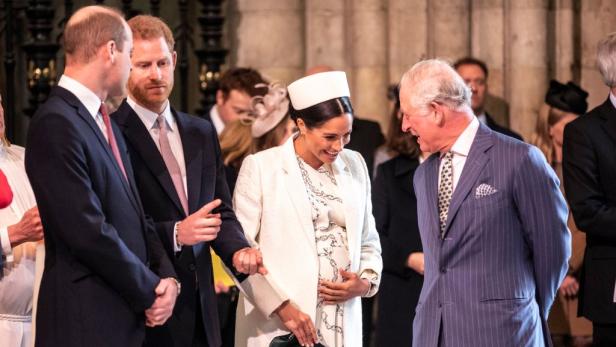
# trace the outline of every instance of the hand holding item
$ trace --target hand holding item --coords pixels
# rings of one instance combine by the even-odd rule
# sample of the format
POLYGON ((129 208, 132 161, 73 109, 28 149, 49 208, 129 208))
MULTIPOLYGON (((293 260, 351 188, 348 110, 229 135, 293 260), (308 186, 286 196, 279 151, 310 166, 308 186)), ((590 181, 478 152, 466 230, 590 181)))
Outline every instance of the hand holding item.
POLYGON ((13 198, 13 194, 11 189, 6 178, 6 177, 0 169, 0 209, 8 207, 11 203, 13 198))
POLYGON ((173 278, 166 278, 161 280, 156 288, 155 287, 156 298, 151 307, 145 311, 146 319, 146 325, 149 327, 163 325, 172 314, 176 299, 179 294, 179 282, 173 278))
POLYGON ((579 288, 579 284, 576 278, 570 275, 567 275, 564 279, 559 288, 559 293, 566 296, 567 297, 574 297, 577 295, 579 288))
POLYGON ((233 265, 238 272, 251 275, 258 273, 265 276, 268 272, 265 266, 264 268, 262 255, 259 249, 247 247, 237 251, 233 256, 233 265))
POLYGON ((37 206, 35 206, 26 211, 18 223, 8 227, 8 234, 11 245, 12 248, 22 243, 27 242, 40 241, 43 237, 43 229, 37 206))
POLYGON ((221 199, 216 199, 202 207, 201 209, 187 217, 177 225, 177 240, 180 245, 192 245, 203 242, 214 240, 220 230, 220 226, 222 223, 220 214, 216 214, 210 213, 221 204, 221 199))
POLYGON ((340 269, 340 273, 344 282, 320 281, 319 289, 319 296, 323 303, 327 305, 342 303, 354 297, 366 294, 370 289, 370 282, 366 279, 360 278, 356 273, 347 271, 340 269))
POLYGON ((310 316, 302 312, 293 304, 287 300, 275 311, 286 328, 292 332, 302 346, 312 346, 318 342, 317 332, 310 316))
POLYGON ((407 266, 418 273, 423 276, 424 274, 424 256, 423 252, 413 252, 408 256, 407 261, 407 266))

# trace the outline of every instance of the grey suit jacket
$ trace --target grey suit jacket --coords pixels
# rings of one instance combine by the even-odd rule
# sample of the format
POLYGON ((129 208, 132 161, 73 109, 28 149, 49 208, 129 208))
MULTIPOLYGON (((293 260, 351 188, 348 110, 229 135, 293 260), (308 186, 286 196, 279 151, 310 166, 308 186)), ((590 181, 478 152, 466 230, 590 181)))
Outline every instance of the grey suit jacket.
POLYGON ((567 228, 567 207, 559 188, 558 179, 537 148, 498 133, 480 125, 451 201, 444 241, 439 236, 439 221, 437 204, 439 165, 439 157, 434 155, 418 168, 414 180, 418 209, 418 219, 425 258, 425 278, 413 326, 414 336, 413 346, 430 347, 439 345, 479 347, 508 346, 514 347, 551 345, 546 319, 556 291, 566 272, 570 249, 570 234, 567 228), (482 194, 478 186, 490 185, 490 192, 482 194))

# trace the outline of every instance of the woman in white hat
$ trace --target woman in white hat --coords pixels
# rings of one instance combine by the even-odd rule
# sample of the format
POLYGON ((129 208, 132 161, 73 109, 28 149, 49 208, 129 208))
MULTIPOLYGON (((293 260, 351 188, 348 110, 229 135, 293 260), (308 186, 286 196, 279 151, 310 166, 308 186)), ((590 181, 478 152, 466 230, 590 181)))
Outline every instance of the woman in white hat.
POLYGON ((268 346, 275 337, 292 332, 303 346, 311 346, 318 343, 328 347, 354 347, 362 345, 361 308, 360 298, 374 295, 378 288, 382 268, 381 249, 372 214, 368 171, 360 154, 343 148, 351 136, 353 113, 348 86, 344 72, 334 71, 307 76, 289 85, 288 90, 291 101, 291 116, 300 131, 281 146, 246 157, 241 168, 235 189, 234 200, 235 211, 248 239, 261 249, 269 274, 252 276, 245 280, 237 311, 236 346, 268 346))

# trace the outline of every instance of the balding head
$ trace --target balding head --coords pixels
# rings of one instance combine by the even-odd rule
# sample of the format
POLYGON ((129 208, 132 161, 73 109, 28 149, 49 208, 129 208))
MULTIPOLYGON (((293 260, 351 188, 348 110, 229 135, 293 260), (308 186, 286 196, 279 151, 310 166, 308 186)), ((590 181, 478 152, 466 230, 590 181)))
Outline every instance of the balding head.
POLYGON ((127 39, 127 24, 123 17, 122 13, 115 9, 103 6, 87 6, 80 9, 73 14, 67 23, 63 35, 64 45, 64 49, 67 56, 67 65, 74 63, 79 63, 84 64, 90 62, 96 55, 99 48, 110 41, 114 41, 118 49, 122 51, 124 43, 127 39))

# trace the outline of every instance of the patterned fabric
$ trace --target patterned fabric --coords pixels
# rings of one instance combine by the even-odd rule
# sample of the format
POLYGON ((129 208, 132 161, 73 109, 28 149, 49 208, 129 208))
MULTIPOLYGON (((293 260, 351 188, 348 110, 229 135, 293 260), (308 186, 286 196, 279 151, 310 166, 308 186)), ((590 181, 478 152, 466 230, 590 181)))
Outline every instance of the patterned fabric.
MULTIPOLYGON (((343 201, 338 195, 338 190, 335 178, 330 167, 324 165, 315 170, 298 156, 299 166, 308 195, 311 206, 317 253, 319 261, 319 281, 323 280, 337 282, 343 282, 338 269, 350 270, 350 262, 343 201)), ((344 304, 325 305, 319 300, 317 306, 317 320, 316 325, 318 337, 322 344, 328 347, 344 347, 343 339, 344 333, 343 328, 344 304)))
POLYGON ((440 234, 441 238, 444 238, 449 206, 453 193, 453 152, 449 151, 443 158, 444 164, 440 176, 440 181, 438 193, 438 202, 440 226, 440 234))
POLYGON ((493 194, 497 192, 495 188, 488 184, 484 183, 483 183, 477 187, 475 191, 475 197, 476 199, 488 196, 493 194))

